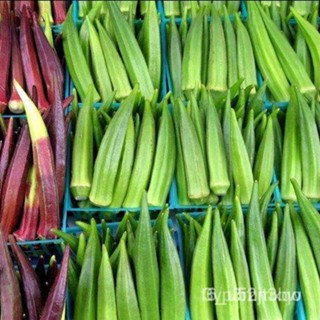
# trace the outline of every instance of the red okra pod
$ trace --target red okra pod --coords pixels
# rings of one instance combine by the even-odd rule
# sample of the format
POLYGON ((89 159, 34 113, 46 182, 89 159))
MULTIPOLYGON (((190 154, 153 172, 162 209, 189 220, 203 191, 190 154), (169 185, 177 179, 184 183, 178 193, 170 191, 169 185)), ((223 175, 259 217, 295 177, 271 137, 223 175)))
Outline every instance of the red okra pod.
POLYGON ((47 126, 52 146, 55 163, 55 168, 59 200, 60 205, 62 204, 64 195, 65 181, 66 159, 67 150, 66 147, 66 136, 65 127, 64 112, 62 104, 61 96, 57 87, 55 90, 55 97, 51 108, 48 117, 48 121, 47 126))
POLYGON ((38 17, 34 12, 33 17, 33 21, 32 25, 34 38, 41 68, 42 75, 45 83, 49 103, 52 104, 54 100, 56 87, 57 85, 60 93, 63 89, 63 82, 64 80, 62 68, 58 57, 56 52, 51 46, 48 41, 42 29, 39 24, 38 17), (54 81, 56 81, 56 86, 54 82, 54 81))
POLYGON ((23 113, 23 108, 22 101, 17 93, 13 84, 13 78, 20 83, 23 88, 24 86, 24 79, 22 61, 20 46, 16 28, 13 14, 11 17, 11 38, 12 43, 11 64, 11 90, 10 97, 8 105, 11 112, 16 113, 23 113))
POLYGON ((68 265, 69 261, 70 249, 68 245, 65 249, 64 254, 59 273, 56 278, 51 288, 43 310, 41 316, 40 320, 61 320, 61 318, 65 302, 67 283, 68 265))
POLYGON ((26 303, 28 315, 28 319, 39 319, 40 314, 42 309, 42 296, 40 283, 39 279, 32 266, 29 259, 25 255, 22 250, 16 243, 14 237, 10 234, 9 239, 12 251, 15 259, 18 265, 20 275, 26 303))
POLYGON ((65 1, 52 1, 53 9, 54 20, 55 24, 61 24, 65 21, 66 17, 66 6, 65 1))
POLYGON ((20 35, 20 47, 22 54, 22 61, 23 69, 26 81, 26 85, 29 95, 31 95, 33 91, 33 87, 37 88, 36 89, 39 109, 46 109, 48 106, 48 102, 45 96, 45 94, 41 75, 34 42, 32 38, 31 26, 30 25, 30 20, 27 11, 25 7, 21 16, 20 35))
POLYGON ((14 120, 13 118, 10 118, 5 139, 4 141, 2 150, 0 158, 0 194, 1 196, 1 192, 6 173, 11 159, 14 148, 14 132, 13 128, 14 120))
POLYGON ((33 0, 24 0, 20 1, 20 0, 18 1, 14 1, 14 7, 15 13, 18 17, 19 16, 23 13, 24 6, 27 9, 31 9, 29 10, 34 11, 35 7, 35 1, 33 0))
POLYGON ((8 6, 6 2, 4 2, 1 7, 0 14, 1 19, 0 20, 0 60, 1 64, 0 83, 0 113, 4 112, 8 104, 9 78, 10 65, 11 53, 11 43, 10 20, 10 16, 8 6))
POLYGON ((31 158, 31 148, 30 137, 28 128, 25 124, 21 130, 21 131, 7 172, 4 182, 1 198, 1 206, 0 213, 2 229, 5 238, 7 239, 8 235, 15 230, 23 205, 28 171, 31 158))
POLYGON ((5 320, 19 320, 23 319, 22 301, 18 279, 10 256, 6 242, 6 239, 0 227, 0 277, 1 299, 1 319, 5 320))
POLYGON ((55 170, 53 153, 47 129, 43 120, 40 112, 32 101, 18 83, 14 81, 17 90, 24 104, 32 143, 33 156, 33 160, 39 185, 40 207, 40 219, 37 234, 42 238, 53 238, 55 237, 51 230, 53 228, 58 228, 60 223, 59 204, 58 190, 57 186, 55 170))
POLYGON ((32 166, 29 171, 26 188, 24 206, 21 223, 18 230, 14 232, 15 238, 19 241, 35 240, 38 226, 39 218, 39 197, 38 190, 39 192, 36 174, 34 166, 32 166))

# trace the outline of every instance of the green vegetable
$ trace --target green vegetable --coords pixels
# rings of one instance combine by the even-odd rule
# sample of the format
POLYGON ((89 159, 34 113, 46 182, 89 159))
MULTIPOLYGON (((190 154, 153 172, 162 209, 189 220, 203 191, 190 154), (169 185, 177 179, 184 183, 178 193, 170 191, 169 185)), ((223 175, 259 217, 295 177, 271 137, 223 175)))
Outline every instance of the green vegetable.
POLYGON ((226 41, 221 20, 216 9, 212 5, 211 17, 212 15, 212 20, 210 26, 210 40, 209 53, 208 70, 207 87, 209 90, 220 91, 225 91, 227 88, 227 74, 228 70, 226 41))
POLYGON ((209 320, 214 318, 213 313, 213 302, 204 300, 203 297, 203 292, 206 288, 210 288, 213 286, 212 271, 211 245, 212 233, 212 208, 209 206, 206 216, 205 221, 197 241, 192 260, 192 265, 190 283, 190 306, 192 319, 197 320, 207 319, 209 320))
POLYGON ((153 93, 154 89, 148 69, 147 65, 135 36, 125 18, 122 14, 116 3, 112 1, 108 1, 106 5, 109 11, 111 20, 118 46, 131 81, 132 85, 136 85, 138 83, 142 94, 145 98, 151 100, 153 93))
MULTIPOLYGON (((292 224, 290 216, 289 206, 286 205, 283 218, 276 262, 274 273, 275 288, 278 292, 280 291, 294 293, 297 289, 297 268, 296 253, 295 238, 292 224)), ((292 319, 294 314, 295 302, 292 300, 284 300, 278 302, 281 313, 284 320, 288 319, 292 319)))
POLYGON ((144 111, 135 153, 135 158, 133 167, 126 196, 124 201, 123 206, 128 208, 139 207, 142 197, 144 191, 147 187, 150 179, 155 149, 155 124, 150 104, 147 100, 144 105, 144 111))
POLYGON ((212 242, 212 255, 213 271, 214 285, 217 299, 216 300, 216 311, 218 319, 239 319, 239 303, 234 297, 237 287, 236 279, 227 244, 222 230, 220 218, 220 213, 217 208, 214 213, 214 218, 212 242), (225 304, 223 292, 228 292, 230 300, 228 300, 225 304))
POLYGON ((105 245, 103 243, 102 248, 102 257, 99 272, 98 278, 97 305, 97 319, 104 319, 117 320, 117 312, 115 294, 115 288, 113 276, 108 252, 105 245))
POLYGON ((293 224, 294 231, 296 244, 297 256, 299 279, 301 287, 302 295, 305 305, 306 315, 308 319, 316 319, 320 311, 320 307, 318 303, 320 296, 320 280, 319 275, 316 264, 308 238, 301 221, 300 217, 291 204, 290 209, 291 217, 293 224))
POLYGON ((234 220, 231 220, 231 242, 230 253, 232 261, 235 277, 236 277, 237 287, 242 289, 245 294, 245 301, 239 301, 239 307, 240 319, 254 319, 253 302, 249 300, 248 291, 251 287, 251 285, 249 269, 245 252, 244 247, 237 229, 239 229, 234 220))
MULTIPOLYGON (((259 207, 258 194, 258 184, 256 181, 253 186, 252 193, 247 218, 247 245, 249 257, 249 268, 251 276, 252 284, 257 293, 267 290, 274 290, 274 285, 270 265, 268 257, 266 241, 263 230, 259 207)), ((263 299, 258 293, 256 306, 258 317, 265 319, 282 319, 279 307, 276 300, 274 301, 270 299, 263 299)))
POLYGON ((90 85, 86 98, 85 96, 83 107, 80 109, 78 114, 73 143, 72 162, 71 192, 76 200, 86 200, 88 197, 91 189, 93 160, 93 135, 92 116, 93 94, 93 87, 90 85))
POLYGON ((97 229, 95 220, 91 218, 91 230, 86 249, 81 270, 77 291, 75 304, 74 317, 75 320, 84 319, 88 319, 92 320, 96 319, 97 309, 96 311, 97 295, 97 282, 99 270, 101 259, 101 250, 99 236, 97 229))
POLYGON ((141 211, 138 226, 135 235, 133 254, 134 258, 135 273, 137 293, 141 314, 141 319, 160 319, 159 310, 159 271, 158 267, 156 249, 150 222, 150 217, 148 207, 148 203, 147 194, 144 192, 141 203, 141 211), (146 272, 146 267, 147 265, 148 271, 146 272))
POLYGON ((67 17, 63 25, 62 38, 63 36, 63 48, 68 68, 69 71, 77 89, 82 100, 84 100, 88 89, 91 85, 93 88, 93 93, 94 101, 99 101, 100 97, 95 87, 86 59, 81 47, 78 33, 74 24, 73 19, 73 5, 71 5, 68 12, 67 17))
POLYGON ((112 201, 113 194, 122 151, 125 140, 128 125, 132 112, 137 92, 137 87, 136 87, 127 98, 123 102, 108 126, 103 138, 95 163, 92 185, 91 191, 89 197, 92 203, 98 206, 108 206, 112 201))
POLYGON ((160 271, 161 275, 160 279, 161 287, 160 295, 161 305, 161 319, 166 320, 185 319, 186 313, 186 301, 184 281, 181 267, 178 254, 169 230, 168 227, 168 212, 166 211, 162 217, 160 234, 159 235, 159 241, 160 271))
POLYGON ((117 313, 119 319, 137 320, 141 319, 140 314, 137 297, 135 290, 133 277, 128 257, 127 251, 124 240, 120 240, 120 254, 116 282, 116 293, 117 313))

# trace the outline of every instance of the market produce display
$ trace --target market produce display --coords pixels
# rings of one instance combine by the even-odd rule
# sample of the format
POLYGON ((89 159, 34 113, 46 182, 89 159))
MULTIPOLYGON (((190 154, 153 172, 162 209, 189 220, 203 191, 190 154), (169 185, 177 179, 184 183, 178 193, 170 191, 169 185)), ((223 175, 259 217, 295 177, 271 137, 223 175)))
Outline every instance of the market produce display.
POLYGON ((210 90, 220 92, 224 92, 238 81, 239 79, 244 78, 243 87, 257 84, 256 75, 255 63, 252 50, 252 46, 248 32, 241 21, 240 17, 236 14, 237 35, 226 8, 224 6, 224 24, 215 6, 209 7, 202 7, 192 20, 188 30, 188 20, 186 14, 182 19, 179 29, 172 17, 167 27, 168 31, 168 49, 169 63, 173 93, 176 97, 180 97, 184 94, 188 97, 190 91, 198 92, 203 84, 210 90))
MULTIPOLYGON (((174 127, 172 117, 169 110, 166 98, 158 105, 145 100, 143 103, 137 86, 121 104, 116 111, 106 103, 100 109, 95 109, 93 105, 93 92, 91 87, 79 111, 75 110, 76 120, 73 145, 71 175, 71 193, 76 200, 81 202, 80 207, 85 200, 95 206, 117 208, 135 208, 139 207, 144 190, 148 190, 149 195, 148 200, 150 206, 163 206, 167 201, 167 197, 174 173, 176 152, 174 127)), ((112 101, 112 96, 108 101, 112 101)))
POLYGON ((257 64, 264 78, 268 79, 269 83, 268 86, 273 97, 277 101, 289 101, 289 84, 296 85, 302 93, 307 93, 314 96, 319 87, 320 79, 319 68, 320 70, 319 59, 320 48, 316 45, 320 40, 320 35, 312 25, 305 18, 301 17, 295 9, 291 7, 291 11, 296 19, 298 25, 311 53, 314 72, 313 83, 311 80, 304 65, 293 48, 274 22, 273 22, 259 5, 253 2, 248 2, 249 15, 253 19, 248 19, 248 26, 254 49, 257 64), (268 55, 264 54, 268 51, 268 55))
POLYGON ((46 35, 40 26, 38 16, 35 12, 29 11, 25 5, 18 19, 10 12, 6 2, 1 2, 0 9, 0 13, 2 18, 0 24, 0 45, 2 66, 0 90, 0 113, 6 112, 7 106, 12 113, 21 113, 24 111, 22 101, 14 85, 14 78, 20 85, 27 90, 28 94, 33 97, 40 110, 45 110, 53 103, 55 86, 58 88, 59 92, 63 93, 64 79, 63 72, 60 61, 54 48, 52 46, 53 44, 51 28, 46 35), (51 44, 47 37, 51 38, 51 44))
MULTIPOLYGON (((289 85, 297 85, 302 93, 307 93, 314 96, 319 88, 320 77, 319 72, 319 46, 320 36, 312 23, 308 22, 293 6, 290 10, 298 24, 297 31, 291 26, 292 37, 300 39, 295 51, 294 46, 280 30, 276 20, 271 18, 266 10, 259 3, 252 1, 247 2, 249 20, 244 24, 236 13, 235 23, 231 23, 228 11, 224 6, 224 19, 219 19, 219 13, 215 6, 204 6, 194 15, 189 27, 187 15, 183 15, 179 28, 172 17, 167 27, 168 31, 168 52, 172 89, 175 96, 188 95, 191 90, 199 91, 201 85, 205 85, 210 90, 219 92, 226 90, 237 82, 240 78, 244 78, 243 87, 257 84, 257 77, 256 68, 263 78, 268 80, 268 85, 273 101, 289 101, 289 85), (304 51, 310 52, 309 67, 303 58, 301 42, 304 42, 304 51), (310 67, 314 72, 310 73, 310 67)), ((315 16, 317 17, 318 6, 314 6, 315 16)))
POLYGON ((178 253, 168 225, 169 208, 164 208, 152 226, 150 220, 146 193, 143 194, 140 216, 138 222, 127 213, 114 231, 104 221, 98 228, 93 218, 90 224, 78 222, 82 232, 76 236, 56 231, 70 246, 77 258, 70 260, 68 279, 71 293, 74 303, 73 319, 172 319, 172 314, 177 319, 184 319, 186 314, 186 301, 183 275, 178 253))
POLYGON ((318 303, 320 288, 319 265, 319 250, 314 245, 319 243, 319 215, 293 180, 300 207, 299 214, 291 203, 282 210, 279 205, 263 222, 258 193, 258 183, 254 185, 248 211, 244 217, 238 197, 235 197, 232 213, 228 215, 223 207, 214 210, 210 207, 205 215, 194 218, 186 214, 178 219, 183 232, 183 238, 187 279, 186 283, 189 288, 191 319, 214 319, 214 314, 220 319, 253 319, 258 318, 287 319, 293 319, 297 301, 301 299, 298 291, 298 283, 300 283, 307 319, 316 319, 319 311, 318 303), (275 298, 268 299, 272 294, 275 298))
POLYGON ((281 181, 281 192, 283 200, 296 200, 296 196, 289 180, 294 177, 302 188, 304 193, 308 198, 315 199, 319 199, 320 195, 320 165, 319 161, 320 149, 320 142, 318 128, 318 118, 316 110, 319 110, 319 103, 314 100, 308 101, 299 91, 297 87, 291 89, 290 101, 287 109, 283 134, 283 148, 281 172, 279 178, 281 181))
POLYGON ((69 260, 69 246, 65 248, 62 262, 59 270, 55 256, 51 257, 47 271, 44 264, 43 257, 38 259, 35 269, 28 258, 14 240, 13 236, 9 236, 10 245, 15 261, 18 266, 20 277, 18 279, 10 253, 2 231, 0 228, 0 251, 1 279, 0 281, 2 290, 0 302, 1 304, 1 318, 6 319, 19 320, 24 318, 45 320, 54 319, 62 319, 65 309, 65 300, 67 289, 67 279, 69 260))
MULTIPOLYGON (((130 19, 130 15, 136 18, 138 18, 142 17, 147 13, 148 9, 149 2, 158 3, 154 0, 147 1, 143 0, 140 0, 126 1, 118 0, 120 1, 115 1, 117 4, 121 12, 130 19)), ((97 6, 100 7, 100 5, 91 1, 80 0, 78 3, 79 8, 78 13, 79 18, 84 18, 91 10, 93 8, 97 6)))
POLYGON ((1 122, 4 136, 0 159, 1 191, 0 213, 3 232, 5 238, 12 233, 20 240, 33 240, 38 236, 42 238, 52 238, 51 228, 60 227, 60 208, 63 202, 64 194, 66 159, 66 126, 68 125, 69 117, 65 120, 62 101, 57 87, 53 105, 48 109, 43 118, 33 102, 19 84, 15 80, 14 85, 25 109, 28 123, 23 123, 18 130, 14 128, 15 120, 11 117, 8 122, 8 127, 2 118, 1 122))
POLYGON ((273 19, 273 20, 277 20, 281 19, 281 22, 284 27, 287 23, 286 19, 290 14, 290 8, 292 7, 297 10, 299 14, 303 16, 307 16, 313 13, 318 13, 319 17, 319 1, 259 1, 263 7, 267 7, 273 19))
POLYGON ((223 6, 226 5, 229 14, 231 15, 239 11, 240 7, 240 1, 217 1, 213 0, 203 1, 202 0, 198 1, 180 1, 164 0, 163 3, 165 16, 168 17, 174 16, 177 17, 185 15, 191 15, 197 12, 203 6, 208 7, 212 5, 218 12, 223 13, 223 6))
POLYGON ((51 319, 134 319, 246 319, 318 319, 320 292, 320 62, 320 1, 74 1, 0 1, 0 311, 1 319, 51 319))
POLYGON ((7 3, 8 7, 15 11, 18 17, 22 14, 24 7, 38 13, 40 22, 42 24, 47 24, 52 25, 53 23, 56 25, 62 24, 65 20, 69 2, 64 0, 58 1, 52 1, 30 0, 19 1, 13 0, 9 0, 5 1, 2 1, 7 3))
POLYGON ((67 64, 73 81, 83 102, 89 84, 94 86, 94 101, 105 101, 114 89, 116 100, 120 100, 128 96, 135 85, 139 84, 142 95, 148 100, 153 99, 154 89, 160 90, 161 70, 161 58, 160 25, 155 2, 150 1, 146 2, 146 11, 143 22, 135 27, 134 21, 127 21, 115 2, 110 1, 94 6, 87 15, 78 32, 74 24, 71 5, 63 30, 63 46, 67 64), (107 13, 101 15, 102 10, 107 13))
POLYGON ((253 181, 257 180, 259 184, 259 196, 262 197, 269 190, 273 175, 276 159, 278 160, 281 154, 274 155, 279 152, 275 137, 276 131, 279 125, 277 117, 278 111, 276 107, 273 112, 268 115, 262 108, 261 97, 265 90, 265 85, 251 99, 248 106, 246 102, 249 98, 248 90, 241 90, 236 98, 235 107, 231 108, 231 94, 229 90, 225 99, 215 104, 210 93, 203 88, 199 104, 193 94, 186 108, 180 99, 175 102, 173 114, 177 132, 177 152, 176 175, 179 203, 183 205, 194 202, 199 204, 218 203, 218 197, 222 197, 224 203, 228 203, 232 199, 235 188, 239 189, 241 204, 247 204, 250 198, 253 181))

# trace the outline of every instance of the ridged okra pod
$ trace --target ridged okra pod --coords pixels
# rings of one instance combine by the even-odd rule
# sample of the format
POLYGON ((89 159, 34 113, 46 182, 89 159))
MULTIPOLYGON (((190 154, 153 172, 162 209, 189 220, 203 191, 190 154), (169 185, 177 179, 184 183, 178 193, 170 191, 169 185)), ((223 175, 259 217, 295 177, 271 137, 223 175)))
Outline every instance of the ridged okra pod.
POLYGON ((174 115, 176 118, 179 129, 179 133, 181 141, 183 156, 184 166, 188 189, 188 197, 191 199, 199 199, 207 197, 210 192, 207 177, 204 158, 194 125, 184 105, 181 100, 177 100, 174 106, 174 115))
POLYGON ((299 281, 301 286, 301 290, 306 312, 307 319, 317 319, 320 312, 320 306, 318 302, 320 298, 320 279, 313 253, 306 233, 300 217, 291 204, 290 208, 291 218, 293 223, 293 227, 295 236, 297 255, 297 263, 298 267, 299 281))
POLYGON ((102 255, 98 278, 97 299, 97 319, 104 319, 117 320, 117 314, 115 294, 115 288, 113 275, 108 252, 105 245, 103 243, 102 248, 102 255))
POLYGON ((112 201, 113 194, 118 170, 128 125, 131 116, 135 101, 137 92, 137 87, 136 87, 127 98, 123 102, 109 124, 101 143, 94 167, 94 171, 91 191, 89 197, 92 203, 98 206, 108 206, 112 201))
POLYGON ((208 66, 207 89, 215 91, 225 91, 227 88, 227 51, 226 42, 221 19, 213 5, 212 6, 212 12, 211 10, 212 19, 210 25, 210 34, 209 57, 208 66))
POLYGON ((135 153, 135 158, 133 167, 126 196, 123 205, 125 207, 139 207, 142 197, 144 191, 148 186, 150 178, 153 165, 154 154, 155 150, 155 124, 153 115, 149 101, 146 101, 144 107, 144 111, 135 153))
POLYGON ((86 200, 90 193, 92 180, 93 158, 93 126, 92 119, 93 97, 93 87, 91 86, 88 91, 82 107, 79 111, 77 119, 73 142, 72 163, 71 190, 73 197, 77 200, 86 200))
POLYGON ((158 131, 158 135, 154 161, 148 192, 148 204, 156 206, 162 206, 165 204, 174 173, 176 160, 176 141, 173 120, 166 103, 163 107, 162 114, 158 131))
POLYGON ((108 1, 106 4, 110 14, 110 20, 111 20, 117 43, 125 65, 130 79, 133 86, 134 85, 139 84, 142 95, 147 99, 151 100, 153 95, 154 89, 149 72, 148 67, 142 52, 136 39, 134 34, 125 18, 120 11, 117 5, 114 1, 108 1))
MULTIPOLYGON (((280 291, 292 293, 296 291, 297 287, 297 272, 296 249, 294 232, 290 216, 289 205, 286 205, 284 212, 279 241, 277 257, 274 273, 275 288, 278 293, 280 291)), ((282 301, 279 301, 279 306, 282 316, 284 320, 288 320, 292 319, 294 312, 295 306, 295 302, 291 300, 287 301, 286 300, 282 301)))
POLYGON ((251 166, 249 158, 246 147, 244 143, 240 129, 236 118, 235 111, 231 108, 231 116, 230 153, 231 157, 232 169, 235 184, 240 186, 240 197, 241 203, 249 203, 252 188, 253 184, 253 178, 251 166))
POLYGON ((277 302, 269 299, 263 299, 259 294, 264 291, 274 289, 274 285, 268 257, 266 241, 263 229, 259 206, 258 193, 258 184, 256 181, 253 186, 247 219, 247 243, 249 264, 249 268, 251 276, 252 284, 256 292, 258 293, 258 297, 256 306, 257 310, 257 314, 259 318, 264 319, 281 320, 282 318, 279 307, 277 302))
POLYGON ((204 301, 203 296, 204 288, 210 288, 213 286, 211 250, 212 228, 212 209, 210 206, 207 211, 205 221, 200 234, 198 238, 192 259, 192 263, 190 285, 190 301, 191 315, 192 319, 197 320, 207 319, 209 320, 214 318, 213 313, 213 301, 204 301))
POLYGON ((251 1, 247 2, 248 12, 250 19, 248 19, 248 28, 251 38, 256 58, 257 64, 264 78, 268 80, 268 86, 274 98, 278 101, 289 101, 289 84, 277 56, 260 15, 257 3, 251 1))
POLYGON ((206 143, 207 155, 208 166, 210 179, 210 188, 214 194, 219 195, 225 195, 227 191, 230 186, 230 181, 228 175, 228 168, 226 154, 221 125, 216 107, 213 103, 211 98, 209 100, 206 111, 206 135, 207 139, 206 143))
POLYGON ((159 284, 160 280, 157 258, 156 248, 149 215, 147 193, 144 193, 141 203, 141 211, 138 225, 135 236, 133 251, 133 258, 135 269, 135 274, 137 290, 137 294, 140 307, 141 317, 142 320, 154 319, 155 320, 160 319, 159 314, 159 309, 160 305, 159 296, 160 288, 159 284), (146 274, 145 266, 148 266, 148 271, 146 274))
POLYGON ((212 238, 212 262, 214 285, 216 291, 217 299, 215 302, 217 318, 222 320, 225 319, 239 319, 239 304, 236 298, 237 287, 236 278, 233 267, 229 251, 224 234, 222 229, 219 210, 217 208, 214 213, 213 231, 212 238), (230 300, 226 301, 223 301, 224 296, 224 292, 228 292, 230 300))
POLYGON ((285 128, 284 133, 283 152, 282 156, 281 177, 281 192, 283 200, 296 200, 296 196, 292 184, 291 186, 290 178, 295 178, 298 184, 301 185, 302 175, 301 150, 301 146, 299 142, 300 137, 298 119, 299 115, 298 102, 295 96, 293 88, 291 88, 291 96, 289 104, 286 113, 285 128))
POLYGON ((202 52, 202 47, 203 25, 203 10, 200 10, 196 16, 193 20, 190 28, 188 32, 185 44, 183 53, 182 66, 182 90, 185 91, 196 90, 197 93, 200 89, 201 83, 201 74, 202 52))
POLYGON ((237 288, 244 290, 245 296, 245 301, 239 301, 239 307, 240 319, 254 319, 254 313, 253 302, 249 300, 248 291, 251 287, 251 285, 249 269, 244 247, 240 237, 236 223, 234 220, 231 220, 231 241, 230 254, 233 266, 237 284, 237 288))
POLYGON ((161 275, 160 279, 161 319, 166 320, 181 320, 185 319, 186 313, 186 301, 184 280, 177 250, 168 227, 168 211, 166 211, 162 217, 161 226, 159 233, 159 243, 160 271, 161 275))

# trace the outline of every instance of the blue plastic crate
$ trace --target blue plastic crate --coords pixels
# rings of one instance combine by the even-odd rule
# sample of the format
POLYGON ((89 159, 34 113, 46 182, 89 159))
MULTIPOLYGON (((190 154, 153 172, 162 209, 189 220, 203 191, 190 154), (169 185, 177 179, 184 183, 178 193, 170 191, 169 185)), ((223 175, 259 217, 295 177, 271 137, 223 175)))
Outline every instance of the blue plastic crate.
POLYGON ((56 36, 62 33, 63 24, 58 24, 60 25, 53 25, 52 28, 53 34, 56 36))
POLYGON ((45 240, 23 241, 16 242, 21 248, 26 255, 31 259, 36 258, 40 256, 50 256, 52 255, 61 256, 62 251, 61 248, 61 243, 62 243, 61 239, 51 239, 49 240, 45 240))

